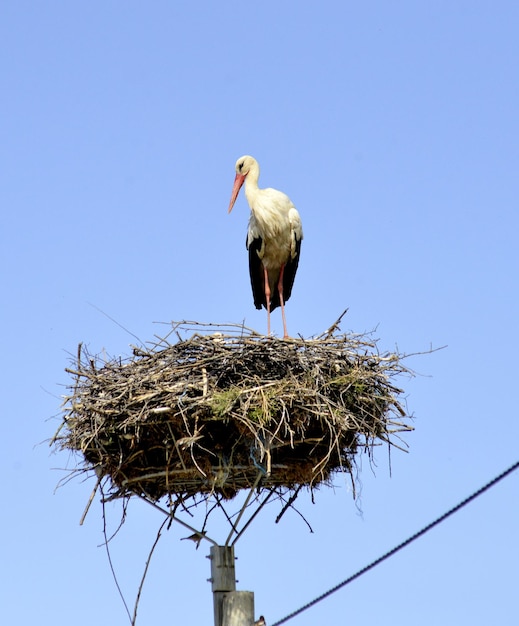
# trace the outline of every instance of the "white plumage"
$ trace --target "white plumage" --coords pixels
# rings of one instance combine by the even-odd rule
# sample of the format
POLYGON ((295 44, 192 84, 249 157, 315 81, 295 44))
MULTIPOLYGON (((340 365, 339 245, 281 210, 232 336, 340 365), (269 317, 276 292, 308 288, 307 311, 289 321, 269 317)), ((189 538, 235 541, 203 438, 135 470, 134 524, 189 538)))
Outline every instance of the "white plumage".
POLYGON ((246 243, 249 254, 249 270, 255 306, 259 309, 263 306, 267 309, 268 327, 268 334, 270 334, 270 312, 281 305, 285 339, 288 336, 284 308, 284 303, 289 299, 298 265, 301 243, 303 236, 301 220, 298 212, 286 194, 272 188, 260 189, 258 183, 260 170, 258 162, 252 157, 246 155, 237 160, 235 181, 229 206, 231 212, 241 187, 245 182, 245 194, 251 210, 246 243))

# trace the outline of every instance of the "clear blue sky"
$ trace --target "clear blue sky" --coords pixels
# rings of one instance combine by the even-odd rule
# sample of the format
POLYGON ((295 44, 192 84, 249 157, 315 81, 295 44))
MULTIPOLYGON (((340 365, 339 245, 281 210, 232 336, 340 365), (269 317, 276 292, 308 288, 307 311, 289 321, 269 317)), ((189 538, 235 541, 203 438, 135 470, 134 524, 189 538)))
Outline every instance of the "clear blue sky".
MULTIPOLYGON (((517 383, 519 136, 519 4, 510 1, 366 2, 30 2, 6 0, 0 6, 1 137, 0 164, 3 361, 2 392, 2 617, 6 624, 99 625, 128 623, 102 548, 101 504, 96 500, 83 527, 77 524, 94 483, 76 480, 54 493, 62 468, 76 464, 67 454, 51 455, 45 443, 57 428, 62 394, 70 380, 63 370, 81 340, 93 351, 125 356, 135 339, 93 307, 101 309, 144 341, 165 330, 154 322, 188 319, 216 322, 242 322, 264 332, 267 316, 253 307, 244 245, 248 208, 243 194, 230 217, 227 212, 237 157, 249 152, 262 166, 260 184, 286 191, 301 213, 305 233, 299 272, 287 312, 289 332, 309 336, 323 331, 349 306, 342 330, 360 332, 376 328, 381 348, 413 352, 448 344, 444 350, 408 362, 422 375, 402 382, 417 430, 407 437, 410 454, 393 451, 391 478, 385 449, 377 450, 375 473, 364 456, 361 460, 362 497, 356 505, 343 478, 317 493, 315 506, 304 496, 298 502, 315 534, 292 512, 275 526, 276 506, 266 510, 237 545, 239 589, 255 591, 256 609, 271 623, 328 589, 433 519, 518 459, 517 383)), ((420 541, 290 623, 299 626, 349 623, 435 626, 439 624, 517 624, 519 477, 517 472, 420 541)), ((162 538, 151 566, 140 607, 140 623, 213 624, 207 546, 195 551, 180 527, 174 527, 162 538)), ((161 517, 150 507, 135 502, 111 550, 123 590, 131 603, 161 517)), ((111 527, 117 526, 119 507, 109 507, 111 527)), ((275 332, 282 332, 279 311, 272 316, 275 332)))

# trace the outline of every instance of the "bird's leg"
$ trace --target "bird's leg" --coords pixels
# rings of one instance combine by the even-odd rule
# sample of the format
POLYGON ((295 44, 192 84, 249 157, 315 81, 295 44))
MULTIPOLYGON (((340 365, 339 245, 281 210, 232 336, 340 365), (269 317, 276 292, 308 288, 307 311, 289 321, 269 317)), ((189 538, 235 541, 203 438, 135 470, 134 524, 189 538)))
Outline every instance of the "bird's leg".
POLYGON ((266 267, 264 267, 264 288, 266 300, 267 316, 267 334, 269 337, 271 333, 270 328, 270 304, 271 294, 268 277, 268 273, 266 267))
POLYGON ((280 303, 281 307, 282 317, 284 332, 284 339, 287 339, 289 337, 288 335, 286 322, 284 306, 283 289, 283 279, 285 264, 281 265, 280 273, 278 282, 278 286, 277 284, 280 299, 280 303))

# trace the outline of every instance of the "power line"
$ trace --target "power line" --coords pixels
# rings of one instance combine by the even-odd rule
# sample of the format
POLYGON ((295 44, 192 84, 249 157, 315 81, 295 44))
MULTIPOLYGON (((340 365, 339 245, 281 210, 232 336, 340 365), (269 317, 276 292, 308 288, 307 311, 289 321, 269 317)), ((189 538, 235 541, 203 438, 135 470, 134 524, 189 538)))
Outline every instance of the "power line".
POLYGON ((417 532, 348 578, 310 602, 280 620, 275 622, 270 626, 278 626, 284 623, 318 603, 381 563, 420 537, 455 513, 488 490, 514 471, 519 468, 519 460, 507 469, 449 510, 417 532))

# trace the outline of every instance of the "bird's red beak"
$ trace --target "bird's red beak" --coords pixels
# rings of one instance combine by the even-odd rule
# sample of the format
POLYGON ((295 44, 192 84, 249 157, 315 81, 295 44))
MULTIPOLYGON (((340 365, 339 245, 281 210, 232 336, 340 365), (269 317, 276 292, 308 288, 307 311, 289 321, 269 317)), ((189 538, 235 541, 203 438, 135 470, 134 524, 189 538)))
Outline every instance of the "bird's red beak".
POLYGON ((238 173, 237 172, 234 183, 230 202, 228 210, 228 214, 231 212, 236 200, 240 190, 245 180, 246 176, 238 173))

